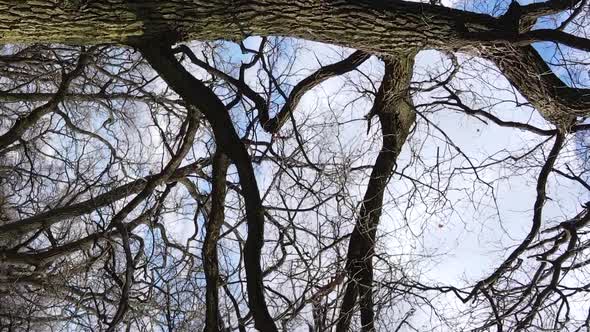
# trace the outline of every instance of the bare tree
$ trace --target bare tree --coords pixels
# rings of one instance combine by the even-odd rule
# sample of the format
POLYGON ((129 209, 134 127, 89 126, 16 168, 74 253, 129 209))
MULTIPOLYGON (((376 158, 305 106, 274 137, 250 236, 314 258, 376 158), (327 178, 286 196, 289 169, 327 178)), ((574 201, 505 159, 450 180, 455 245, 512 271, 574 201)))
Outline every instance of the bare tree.
MULTIPOLYGON (((590 109, 588 68, 587 1, 552 0, 528 4, 464 2, 464 9, 447 8, 436 1, 142 1, 0 1, 0 64, 0 316, 0 326, 8 330, 73 330, 274 331, 306 328, 312 331, 582 330, 589 328, 588 285, 588 177, 587 118, 590 109), (501 226, 492 232, 512 239, 495 243, 501 252, 493 266, 469 266, 480 271, 464 281, 431 280, 423 270, 437 259, 426 234, 456 219, 483 228, 489 219, 501 226), (510 183, 525 179, 532 189, 525 234, 504 225, 505 206, 499 193, 510 183), (448 128, 450 114, 487 132, 523 137, 522 145, 492 150, 456 139, 461 124, 448 128), (436 50, 439 60, 420 60, 426 50, 436 50), (551 44, 550 52, 540 51, 539 42, 551 44), (574 208, 568 192, 576 192, 574 208), (549 206, 562 208, 557 216, 549 206), (309 41, 338 45, 332 48, 309 41)), ((478 236, 470 230, 462 238, 478 236)))

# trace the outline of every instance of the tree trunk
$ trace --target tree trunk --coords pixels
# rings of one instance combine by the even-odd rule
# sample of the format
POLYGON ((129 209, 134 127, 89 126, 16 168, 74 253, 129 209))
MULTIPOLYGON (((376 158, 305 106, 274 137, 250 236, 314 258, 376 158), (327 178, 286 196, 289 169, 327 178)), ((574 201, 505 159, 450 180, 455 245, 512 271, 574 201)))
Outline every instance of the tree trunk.
POLYGON ((490 16, 464 12, 443 7, 383 0, 330 1, 254 0, 174 0, 170 1, 152 0, 135 1, 113 0, 72 0, 68 1, 12 0, 0 0, 0 43, 60 42, 81 44, 118 43, 128 44, 138 39, 170 38, 174 41, 225 39, 240 39, 248 35, 281 35, 295 37, 381 52, 388 52, 413 48, 440 47, 461 39, 456 26, 466 24, 478 30, 488 30, 493 28, 498 20, 490 16))
POLYGON ((0 0, 0 43, 29 43, 48 42, 81 44, 116 43, 131 45, 156 39, 172 44, 183 41, 198 40, 240 40, 251 35, 280 35, 340 45, 373 53, 394 55, 400 53, 408 54, 425 49, 474 52, 495 62, 522 94, 550 121, 561 127, 568 126, 574 116, 590 115, 590 94, 587 89, 571 89, 555 75, 547 75, 546 66, 539 62, 539 56, 532 47, 522 47, 536 41, 554 41, 586 50, 590 47, 590 40, 573 36, 554 30, 520 31, 524 24, 528 25, 541 15, 552 14, 571 7, 576 1, 554 1, 524 6, 513 5, 506 14, 498 18, 444 7, 411 2, 382 0, 257 0, 141 0, 72 0, 66 1, 18 0, 0 0), (499 45, 513 45, 506 53, 499 45), (542 87, 542 94, 537 93, 539 83, 542 87), (538 79, 530 80, 531 75, 538 79))
POLYGON ((346 331, 349 327, 357 297, 360 304, 362 331, 370 332, 374 331, 373 274, 373 267, 372 260, 375 248, 376 233, 382 210, 384 192, 396 164, 397 158, 415 120, 415 112, 409 92, 410 81, 413 71, 414 55, 409 55, 396 58, 384 58, 385 66, 385 73, 373 106, 369 114, 378 116, 380 122, 383 142, 381 150, 374 164, 356 224, 350 239, 346 267, 349 279, 342 302, 337 331, 346 331))
POLYGON ((224 212, 226 191, 226 178, 229 165, 229 158, 218 150, 213 157, 212 171, 212 175, 211 210, 208 217, 206 227, 206 234, 203 245, 202 258, 206 281, 206 316, 204 332, 214 332, 221 331, 221 319, 218 308, 219 302, 219 296, 218 287, 220 282, 219 277, 218 255, 217 252, 221 228, 225 216, 224 212))
POLYGON ((250 309, 254 318, 256 328, 262 331, 277 332, 277 328, 267 308, 264 292, 263 277, 260 260, 262 248, 264 244, 264 211, 250 156, 235 129, 227 109, 221 100, 204 84, 188 72, 178 61, 174 56, 171 49, 166 46, 149 44, 151 45, 142 45, 141 51, 152 67, 169 86, 190 105, 200 110, 212 127, 217 148, 228 157, 236 167, 245 204, 248 235, 244 247, 244 261, 249 304, 250 309))

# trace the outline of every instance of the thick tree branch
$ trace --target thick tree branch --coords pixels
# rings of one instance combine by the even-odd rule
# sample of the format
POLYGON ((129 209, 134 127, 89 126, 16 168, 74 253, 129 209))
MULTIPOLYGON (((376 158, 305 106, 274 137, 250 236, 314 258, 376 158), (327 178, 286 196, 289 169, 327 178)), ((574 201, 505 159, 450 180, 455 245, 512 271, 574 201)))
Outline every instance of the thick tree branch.
POLYGON ((235 78, 199 59, 196 56, 186 45, 181 45, 175 48, 188 56, 191 61, 211 74, 219 77, 232 85, 254 103, 259 114, 259 120, 262 125, 263 129, 270 133, 276 133, 282 127, 289 117, 291 113, 297 106, 302 98, 307 92, 328 79, 347 73, 355 69, 371 56, 363 51, 356 51, 346 58, 338 62, 323 66, 313 73, 296 84, 278 113, 272 119, 270 116, 268 106, 264 98, 258 93, 251 88, 243 81, 235 78))
POLYGON ((497 28, 497 19, 488 15, 474 13, 443 7, 403 1, 371 0, 324 1, 254 0, 229 1, 223 0, 187 0, 169 1, 149 0, 140 2, 124 0, 97 0, 85 2, 83 6, 77 7, 73 1, 62 4, 43 3, 33 0, 24 0, 17 3, 9 0, 1 0, 0 4, 1 12, 6 14, 0 24, 0 42, 5 43, 54 42, 83 44, 110 43, 131 43, 143 40, 167 38, 172 43, 181 41, 227 39, 240 39, 247 35, 279 35, 296 37, 381 52, 405 51, 409 48, 433 47, 461 43, 461 34, 456 30, 461 25, 477 30, 488 30, 497 28), (39 19, 39 13, 44 13, 44 19, 39 19), (432 30, 431 26, 437 26, 436 32, 432 30), (360 21, 358 13, 364 13, 360 21))
POLYGON ((255 327, 262 331, 278 331, 268 311, 264 296, 263 277, 260 264, 261 252, 264 241, 264 213, 255 175, 248 152, 236 132, 225 106, 209 88, 189 73, 178 61, 169 47, 152 43, 138 46, 144 56, 165 82, 189 104, 198 107, 211 125, 218 148, 230 158, 237 168, 243 195, 245 201, 248 230, 248 235, 244 249, 244 256, 249 303, 255 320, 255 327))
POLYGON ((294 37, 346 46, 372 53, 393 55, 427 49, 474 52, 493 61, 527 98, 537 96, 535 85, 541 83, 542 90, 549 93, 547 103, 543 98, 530 100, 546 118, 563 127, 573 116, 590 115, 588 94, 586 90, 571 89, 561 82, 552 85, 553 74, 530 46, 522 45, 539 40, 561 42, 573 47, 588 49, 587 40, 557 31, 529 31, 531 24, 521 27, 523 20, 530 22, 540 16, 555 13, 575 5, 577 1, 551 1, 523 6, 514 6, 503 16, 499 17, 413 2, 378 0, 352 0, 327 2, 278 0, 208 1, 155 1, 96 0, 88 2, 81 8, 69 8, 53 5, 41 6, 39 2, 31 0, 17 2, 2 0, 0 4, 0 13, 7 13, 6 19, 0 22, 0 41, 5 43, 49 42, 92 43, 110 42, 132 44, 153 39, 167 39, 170 43, 194 40, 239 39, 251 35, 278 35, 294 37), (536 80, 514 79, 532 75, 536 80), (38 20, 38 12, 46 13, 46 18, 38 20), (568 118, 565 122, 555 117, 568 118), (499 38, 503 42, 491 43, 499 38))
POLYGON ((374 331, 373 278, 373 266, 372 261, 375 249, 376 233, 382 210, 384 191, 394 170, 397 158, 415 120, 415 112, 409 92, 409 86, 413 71, 414 55, 384 58, 385 66, 385 74, 372 108, 369 114, 377 115, 380 120, 383 143, 372 170, 370 178, 355 226, 351 235, 348 251, 346 267, 349 280, 340 310, 340 315, 337 331, 347 331, 349 327, 357 297, 359 298, 361 310, 361 322, 363 331, 374 331))
POLYGON ((536 19, 543 16, 551 15, 559 13, 565 10, 570 9, 574 7, 584 0, 549 0, 542 2, 536 2, 525 5, 521 5, 520 8, 522 17, 526 19, 536 19))
POLYGON ((229 165, 229 159, 222 152, 218 151, 214 154, 212 166, 213 170, 212 179, 211 204, 211 209, 207 219, 205 239, 203 245, 202 257, 206 281, 206 303, 205 332, 214 332, 221 331, 221 319, 218 308, 219 304, 219 273, 217 247, 221 229, 224 219, 225 199, 227 186, 226 181, 227 170, 229 165))
POLYGON ((514 87, 540 112, 543 117, 563 130, 569 130, 574 123, 575 117, 590 115, 590 89, 581 89, 569 87, 558 77, 552 71, 538 53, 532 46, 518 47, 506 45, 496 45, 483 48, 479 55, 494 62, 514 87))

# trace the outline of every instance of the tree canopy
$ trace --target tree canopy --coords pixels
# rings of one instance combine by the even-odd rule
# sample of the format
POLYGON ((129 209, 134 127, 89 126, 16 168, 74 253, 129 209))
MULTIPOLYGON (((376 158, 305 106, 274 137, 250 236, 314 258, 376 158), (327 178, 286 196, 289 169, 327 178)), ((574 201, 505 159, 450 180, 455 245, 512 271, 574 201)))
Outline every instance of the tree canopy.
POLYGON ((419 2, 384 0, 140 0, 0 0, 0 313, 0 328, 10 330, 246 331, 255 328, 261 331, 489 331, 590 330, 589 237, 590 110, 589 3, 585 0, 419 2))

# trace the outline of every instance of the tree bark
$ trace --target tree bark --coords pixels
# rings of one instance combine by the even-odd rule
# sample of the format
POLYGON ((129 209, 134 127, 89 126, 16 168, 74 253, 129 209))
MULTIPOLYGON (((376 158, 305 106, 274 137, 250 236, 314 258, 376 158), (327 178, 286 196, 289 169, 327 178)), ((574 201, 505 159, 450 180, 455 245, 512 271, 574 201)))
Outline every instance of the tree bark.
POLYGON ((226 177, 229 164, 229 160, 225 154, 218 150, 213 157, 212 191, 210 196, 211 202, 211 210, 208 217, 206 227, 206 234, 203 245, 203 265, 206 281, 206 307, 205 332, 214 332, 221 331, 221 319, 218 308, 219 300, 219 295, 218 286, 220 281, 219 276, 217 245, 220 236, 220 232, 224 219, 224 211, 226 191, 226 177))
POLYGON ((479 30, 493 30, 498 20, 490 16, 410 2, 379 0, 306 0, 302 1, 280 0, 172 0, 166 1, 154 0, 134 1, 130 0, 52 1, 26 0, 22 1, 0 0, 0 43, 13 43, 59 42, 81 44, 112 43, 128 44, 138 40, 168 38, 173 42, 193 40, 230 39, 240 39, 248 35, 281 35, 295 37, 381 52, 448 45, 462 40, 458 25, 467 25, 479 30))
POLYGON ((507 45, 496 45, 488 48, 487 52, 480 55, 494 62, 509 81, 541 114, 545 119, 561 128, 569 128, 574 125, 575 117, 587 115, 590 109, 589 89, 570 88, 552 72, 550 68, 532 46, 514 47, 507 45))
POLYGON ((278 331, 267 308, 264 293, 263 277, 260 260, 262 248, 264 244, 264 212, 258 187, 250 157, 245 147, 237 133, 227 110, 221 100, 204 84, 189 73, 175 57, 169 46, 151 43, 140 46, 141 51, 152 67, 160 76, 186 103, 199 109, 211 125, 218 149, 228 156, 237 169, 245 205, 248 234, 244 248, 244 259, 249 305, 253 315, 256 329, 273 332, 278 331))
POLYGON ((523 6, 513 5, 505 15, 499 17, 413 2, 381 0, 208 0, 143 0, 73 0, 68 2, 31 0, 0 0, 0 43, 28 43, 49 42, 82 44, 117 43, 132 45, 154 39, 163 39, 170 43, 194 40, 240 40, 249 35, 280 35, 340 45, 372 53, 394 55, 400 53, 410 53, 425 49, 474 52, 495 62, 522 94, 530 100, 548 120, 562 127, 574 117, 590 115, 590 94, 587 89, 571 89, 554 75, 547 75, 546 66, 534 59, 539 57, 535 50, 526 46, 535 41, 553 41, 581 49, 589 49, 590 40, 552 30, 522 30, 523 26, 530 27, 536 18, 574 7, 579 1, 551 1, 523 6), (557 86, 559 89, 543 88, 544 96, 537 93, 539 83, 544 87, 557 86), (536 80, 516 79, 528 75, 537 76, 536 80), (504 45, 511 45, 511 52, 503 52, 504 45))
POLYGON ((415 120, 415 113, 409 91, 409 86, 413 71, 414 55, 408 55, 395 58, 384 58, 385 66, 384 76, 373 106, 369 114, 378 116, 381 125, 382 141, 382 147, 373 167, 370 178, 355 226, 351 235, 348 251, 346 267, 349 280, 347 285, 342 303, 337 331, 347 331, 353 314, 354 306, 358 297, 361 309, 361 319, 362 331, 375 331, 374 323, 373 282, 373 267, 372 260, 375 248, 376 233, 382 210, 384 192, 396 164, 397 158, 415 120))

